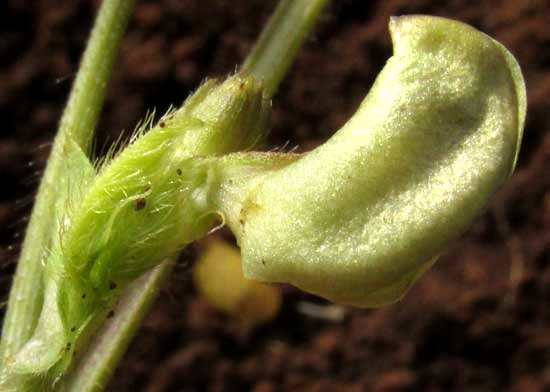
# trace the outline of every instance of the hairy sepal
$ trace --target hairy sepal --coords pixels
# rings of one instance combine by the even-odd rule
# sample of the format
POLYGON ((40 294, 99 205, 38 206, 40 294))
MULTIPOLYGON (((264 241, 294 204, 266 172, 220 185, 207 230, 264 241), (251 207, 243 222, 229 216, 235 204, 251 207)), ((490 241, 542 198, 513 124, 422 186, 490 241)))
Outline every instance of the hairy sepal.
POLYGON ((249 175, 252 161, 241 155, 234 158, 232 169, 220 169, 220 175, 226 179, 218 201, 238 239, 243 254, 244 272, 247 277, 270 282, 286 282, 339 303, 361 306, 379 306, 399 300, 412 284, 431 264, 448 243, 462 233, 471 221, 482 211, 490 197, 513 171, 521 139, 525 114, 525 88, 519 67, 513 57, 502 45, 471 27, 456 21, 426 16, 407 16, 390 20, 390 29, 394 46, 394 53, 356 113, 342 129, 323 145, 282 168, 261 164, 260 173, 249 175))
POLYGON ((106 287, 133 279, 179 249, 183 245, 203 235, 214 218, 209 209, 208 190, 210 186, 207 166, 202 163, 204 158, 250 147, 263 136, 269 104, 263 98, 261 85, 251 78, 235 75, 219 85, 208 82, 191 97, 182 108, 161 119, 154 128, 136 140, 111 162, 103 167, 79 208, 73 215, 70 230, 65 234, 63 250, 67 269, 78 276, 84 275, 93 288, 105 292, 106 287))
POLYGON ((34 336, 12 361, 13 374, 33 373, 45 384, 54 385, 70 366, 73 358, 108 315, 121 290, 131 281, 176 252, 185 244, 205 234, 211 227, 217 215, 210 207, 209 192, 211 185, 206 158, 242 149, 248 149, 260 141, 265 133, 269 111, 269 102, 264 97, 261 84, 250 77, 237 74, 222 82, 206 81, 179 109, 171 111, 148 131, 140 130, 132 139, 131 143, 112 160, 102 163, 97 176, 88 161, 91 172, 88 176, 85 191, 77 186, 83 181, 71 178, 62 184, 76 186, 67 209, 67 200, 60 211, 71 211, 68 215, 61 216, 58 243, 49 250, 44 281, 46 289, 45 302, 34 336))

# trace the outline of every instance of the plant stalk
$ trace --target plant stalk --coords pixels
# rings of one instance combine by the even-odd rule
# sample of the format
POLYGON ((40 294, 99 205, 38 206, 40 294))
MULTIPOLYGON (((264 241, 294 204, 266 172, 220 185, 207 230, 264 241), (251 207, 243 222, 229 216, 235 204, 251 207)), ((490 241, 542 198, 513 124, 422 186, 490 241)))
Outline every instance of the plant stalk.
MULTIPOLYGON (((60 122, 58 132, 56 136, 31 215, 18 264, 14 277, 4 320, 0 345, 0 357, 3 363, 16 353, 32 335, 42 306, 43 296, 42 278, 44 257, 54 238, 59 233, 52 233, 52 227, 56 227, 59 211, 52 207, 60 197, 61 187, 57 184, 69 175, 65 159, 71 154, 88 154, 94 130, 105 98, 107 87, 120 42, 128 22, 133 6, 134 0, 105 0, 101 5, 66 106, 60 122)), ((71 167, 70 171, 78 171, 79 167, 71 167)))
POLYGON ((329 0, 281 0, 253 48, 242 65, 242 70, 263 81, 265 94, 269 97, 273 96, 296 56, 301 46, 312 30, 316 22, 329 0))

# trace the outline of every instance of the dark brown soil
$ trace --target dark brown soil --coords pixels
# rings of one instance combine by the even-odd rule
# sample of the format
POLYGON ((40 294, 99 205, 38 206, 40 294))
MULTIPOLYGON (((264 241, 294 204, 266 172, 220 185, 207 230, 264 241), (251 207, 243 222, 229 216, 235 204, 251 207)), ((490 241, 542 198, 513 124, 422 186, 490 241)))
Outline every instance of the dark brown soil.
MULTIPOLYGON (((439 262, 400 303, 378 310, 346 309, 342 319, 317 318, 300 312, 302 302, 324 303, 292 288, 285 288, 283 310, 274 322, 247 332, 234 321, 216 312, 196 295, 184 267, 177 270, 113 378, 109 391, 328 391, 500 391, 537 392, 550 391, 550 149, 550 4, 544 0, 471 1, 402 0, 370 1, 335 0, 275 98, 271 146, 298 145, 304 150, 325 140, 353 112, 391 52, 386 25, 390 15, 422 13, 453 17, 469 23, 501 41, 518 57, 528 85, 529 111, 524 141, 516 174, 465 236, 453 244, 439 262)), ((0 3, 0 216, 1 299, 6 298, 16 256, 35 188, 97 6, 97 1, 49 0, 5 0, 0 3)), ((124 43, 100 126, 97 151, 101 153, 122 129, 131 130, 148 109, 166 110, 171 103, 179 103, 207 76, 220 76, 233 71, 246 54, 273 7, 274 1, 159 0, 139 1, 124 43)))

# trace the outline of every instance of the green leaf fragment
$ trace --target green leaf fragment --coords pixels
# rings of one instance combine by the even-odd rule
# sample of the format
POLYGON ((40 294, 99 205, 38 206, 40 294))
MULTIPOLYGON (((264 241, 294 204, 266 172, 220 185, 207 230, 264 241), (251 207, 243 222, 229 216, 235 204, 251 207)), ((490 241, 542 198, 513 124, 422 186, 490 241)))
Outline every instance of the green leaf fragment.
POLYGON ((71 347, 67 348, 67 344, 70 340, 63 326, 62 318, 57 306, 59 287, 64 276, 63 271, 64 267, 61 251, 61 239, 69 221, 66 212, 79 204, 85 193, 93 181, 96 172, 84 152, 74 141, 68 139, 61 145, 64 157, 60 164, 65 175, 57 180, 54 184, 54 191, 57 196, 54 208, 57 217, 54 221, 55 225, 52 229, 52 243, 47 252, 44 269, 44 299, 38 323, 31 338, 14 357, 8 359, 7 363, 10 373, 3 381, 1 387, 8 390, 26 385, 27 390, 39 390, 38 385, 46 381, 44 377, 33 379, 17 378, 25 374, 38 374, 45 373, 58 361, 72 352, 71 347))
POLYGON ((521 140, 526 108, 525 88, 519 67, 510 53, 500 44, 484 34, 460 22, 430 16, 406 16, 390 20, 394 52, 355 115, 326 143, 289 164, 276 157, 259 159, 264 163, 256 166, 257 157, 241 154, 228 158, 219 170, 224 181, 217 200, 241 246, 244 272, 247 277, 269 282, 286 282, 336 302, 361 306, 378 306, 399 300, 412 284, 434 261, 449 241, 457 237, 484 208, 489 198, 513 171, 521 140), (276 170, 274 164, 285 167, 276 170))

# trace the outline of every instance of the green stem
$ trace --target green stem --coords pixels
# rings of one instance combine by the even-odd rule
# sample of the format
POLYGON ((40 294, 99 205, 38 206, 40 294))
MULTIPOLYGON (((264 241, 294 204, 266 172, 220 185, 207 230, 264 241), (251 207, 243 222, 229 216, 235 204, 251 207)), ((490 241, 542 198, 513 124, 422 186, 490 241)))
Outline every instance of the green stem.
POLYGON ((60 212, 52 208, 59 196, 60 189, 57 185, 66 175, 65 159, 70 154, 84 154, 89 150, 94 130, 104 100, 108 82, 121 39, 133 7, 133 0, 105 0, 101 6, 67 104, 63 114, 42 181, 40 185, 26 234, 11 290, 0 343, 0 358, 4 361, 14 355, 32 335, 41 309, 43 299, 42 276, 42 262, 44 255, 56 233, 51 233, 60 212))
MULTIPOLYGON (((117 364, 150 307, 171 270, 172 262, 164 262, 151 273, 147 274, 127 290, 115 315, 96 336, 96 340, 79 361, 66 380, 68 392, 99 391, 105 386, 112 371, 117 364)), ((296 55, 300 46, 311 30, 328 0, 281 0, 268 24, 262 33, 257 44, 244 63, 243 70, 264 81, 264 86, 269 97, 273 95, 296 55), (268 61, 262 60, 263 55, 268 61)))
POLYGON ((329 0, 281 0, 255 45, 243 64, 242 69, 252 75, 263 81, 266 94, 271 97, 275 94, 279 84, 286 74, 304 40, 306 39, 329 0))
POLYGON ((98 332, 84 356, 77 364, 72 373, 67 377, 66 382, 67 391, 84 392, 93 392, 103 390, 110 376, 123 355, 128 345, 140 326, 143 319, 173 268, 175 262, 167 260, 135 281, 125 292, 115 310, 113 322, 106 323, 98 332))
POLYGON ((108 84, 121 41, 134 7, 134 0, 103 0, 103 1, 81 62, 78 73, 73 86, 70 97, 60 122, 59 136, 66 133, 72 137, 81 147, 84 151, 88 150, 93 136, 93 132, 103 105, 108 84))

